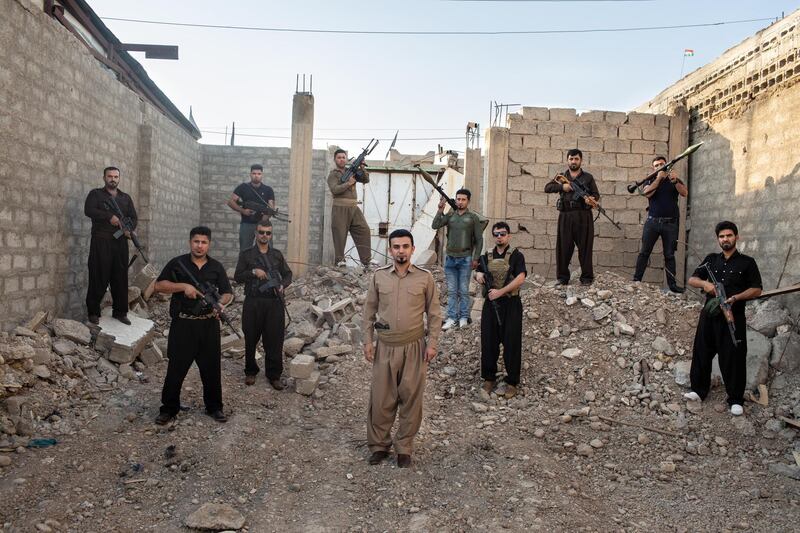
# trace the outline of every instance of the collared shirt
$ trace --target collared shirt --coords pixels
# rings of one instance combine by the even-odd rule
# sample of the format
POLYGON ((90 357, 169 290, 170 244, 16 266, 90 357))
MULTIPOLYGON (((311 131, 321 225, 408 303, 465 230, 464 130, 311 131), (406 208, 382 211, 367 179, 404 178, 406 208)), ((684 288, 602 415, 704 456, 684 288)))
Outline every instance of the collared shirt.
MULTIPOLYGON (((648 216, 658 218, 679 218, 679 213, 678 200, 679 194, 675 185, 667 178, 663 178, 656 189, 653 195, 648 198, 649 205, 648 210, 648 216)), ((653 183, 656 178, 654 177, 644 183, 641 187, 645 188, 653 183)))
MULTIPOLYGON (((275 201, 274 191, 271 187, 262 183, 257 187, 250 182, 239 184, 234 190, 234 194, 244 201, 250 201, 261 204, 263 203, 268 205, 269 201, 275 201)), ((261 220, 256 214, 248 216, 241 214, 241 222, 246 223, 256 223, 261 220)))
POLYGON ((262 254, 257 245, 244 250, 239 255, 234 278, 238 283, 246 283, 245 293, 247 297, 274 297, 274 295, 262 293, 258 291, 259 284, 268 282, 268 280, 259 281, 256 276, 252 274, 252 270, 257 268, 266 271, 269 277, 270 274, 266 265, 267 263, 281 275, 281 285, 285 288, 291 284, 293 274, 281 252, 270 246, 265 254, 262 254))
MULTIPOLYGON (((343 183, 341 182, 341 178, 345 171, 335 168, 329 173, 327 180, 329 187, 334 198, 353 199, 357 199, 357 195, 355 187, 350 187, 347 182, 343 183)), ((364 183, 369 183, 369 173, 365 170, 359 174, 355 174, 354 176, 357 182, 364 183)))
MULTIPOLYGON (((726 260, 723 252, 707 255, 701 264, 695 269, 693 276, 710 282, 708 271, 703 265, 708 264, 718 282, 722 283, 728 298, 738 294, 750 288, 763 288, 761 276, 756 262, 752 257, 742 254, 737 250, 726 260)), ((734 314, 744 314, 745 302, 737 300, 733 303, 732 308, 734 314)), ((707 294, 707 300, 714 297, 707 294)))
MULTIPOLYGON (((191 259, 191 254, 185 254, 171 259, 165 266, 156 281, 170 281, 176 283, 184 283, 195 286, 191 279, 178 264, 180 260, 200 283, 207 282, 216 287, 220 295, 232 294, 232 289, 224 268, 220 262, 206 255, 207 262, 199 269, 191 259)), ((202 298, 194 299, 187 298, 182 291, 171 294, 170 307, 170 316, 174 319, 181 313, 196 316, 204 315, 212 311, 202 298)))
POLYGON ((432 223, 432 229, 437 229, 447 226, 447 239, 446 254, 452 257, 466 257, 471 256, 473 260, 477 260, 483 247, 483 234, 484 224, 476 213, 468 209, 462 214, 451 209, 448 213, 438 212, 432 223))
POLYGON ((411 264, 405 276, 399 276, 393 264, 376 270, 371 281, 364 306, 362 331, 364 335, 364 344, 373 343, 373 327, 376 321, 376 312, 381 323, 387 325, 390 331, 402 332, 410 331, 423 325, 423 315, 427 314, 428 332, 427 346, 437 349, 442 320, 438 289, 430 272, 411 264))
MULTIPOLYGON (((580 183, 589 194, 599 201, 600 194, 593 175, 581 169, 579 174, 573 179, 568 168, 563 174, 571 181, 576 181, 580 183)), ((559 193, 562 202, 577 202, 574 191, 567 192, 563 191, 563 183, 555 181, 551 181, 545 184, 544 193, 559 193)), ((591 209, 582 199, 578 202, 582 204, 584 209, 591 209)))
MULTIPOLYGON (((111 208, 109 204, 111 200, 112 196, 105 188, 97 188, 90 191, 85 201, 84 211, 86 216, 92 218, 91 234, 107 237, 111 237, 120 228, 111 224, 110 219, 116 214, 111 208)), ((138 220, 132 199, 129 195, 117 189, 117 193, 114 199, 118 205, 124 216, 130 218, 133 229, 137 226, 138 220)))

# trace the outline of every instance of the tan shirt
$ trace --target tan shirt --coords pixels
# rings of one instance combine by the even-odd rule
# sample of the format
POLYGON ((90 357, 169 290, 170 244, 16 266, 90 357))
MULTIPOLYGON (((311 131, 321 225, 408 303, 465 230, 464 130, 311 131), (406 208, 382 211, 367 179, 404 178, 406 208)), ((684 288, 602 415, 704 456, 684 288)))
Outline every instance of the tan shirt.
POLYGON ((404 277, 399 277, 393 264, 376 270, 371 281, 364 307, 362 330, 364 334, 364 344, 373 343, 373 326, 376 321, 376 312, 380 322, 388 325, 390 331, 409 331, 423 325, 423 314, 427 314, 428 328, 427 346, 436 349, 442 324, 442 318, 439 300, 439 292, 431 273, 412 264, 404 277))
MULTIPOLYGON (((347 182, 343 183, 340 181, 344 171, 337 168, 334 168, 329 174, 327 181, 330 189, 334 198, 357 199, 357 194, 354 186, 348 186, 347 182)), ((361 177, 355 176, 357 182, 365 183, 369 183, 369 173, 365 170, 361 177)))

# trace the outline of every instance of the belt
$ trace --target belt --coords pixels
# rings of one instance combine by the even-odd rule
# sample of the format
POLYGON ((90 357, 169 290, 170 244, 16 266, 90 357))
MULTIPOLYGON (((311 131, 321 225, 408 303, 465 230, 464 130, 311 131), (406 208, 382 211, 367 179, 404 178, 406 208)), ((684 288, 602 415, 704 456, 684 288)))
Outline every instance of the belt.
POLYGON ((333 198, 332 206, 349 207, 356 206, 358 205, 358 200, 350 198, 333 198))
POLYGON ((421 323, 419 326, 410 330, 400 332, 380 329, 376 329, 376 332, 379 342, 387 346, 395 347, 408 345, 422 338, 425 333, 423 325, 421 323))
POLYGON ((205 315, 191 315, 180 312, 179 311, 178 318, 190 320, 203 320, 215 318, 214 313, 212 312, 205 315))
POLYGON ((656 217, 648 216, 647 219, 658 223, 675 222, 678 220, 676 217, 656 217))

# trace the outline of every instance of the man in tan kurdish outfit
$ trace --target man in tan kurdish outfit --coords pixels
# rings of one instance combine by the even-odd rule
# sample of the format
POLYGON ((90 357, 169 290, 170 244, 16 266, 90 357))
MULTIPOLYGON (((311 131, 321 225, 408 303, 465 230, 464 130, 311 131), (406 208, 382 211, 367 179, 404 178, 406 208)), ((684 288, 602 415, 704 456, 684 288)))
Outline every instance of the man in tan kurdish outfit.
POLYGON ((410 467, 414 438, 421 424, 424 392, 428 362, 435 357, 442 321, 438 290, 431 273, 409 263, 414 250, 412 233, 400 228, 389 235, 389 251, 394 263, 375 271, 368 290, 363 316, 364 350, 366 360, 373 363, 371 388, 367 427, 367 440, 371 453, 368 463, 375 465, 387 458, 392 445, 391 430, 397 412, 399 416, 399 424, 394 440, 398 468, 410 467), (426 345, 423 317, 427 315, 428 337, 426 345), (377 352, 373 345, 373 326, 377 337, 377 352))
POLYGON ((369 183, 369 173, 361 166, 345 183, 341 181, 347 162, 347 152, 338 148, 334 154, 335 167, 329 174, 327 179, 333 198, 331 216, 331 229, 334 246, 335 264, 344 264, 344 254, 348 230, 351 235, 358 251, 359 259, 364 266, 369 266, 371 261, 371 238, 370 229, 362 212, 358 205, 357 194, 355 188, 356 182, 369 183))

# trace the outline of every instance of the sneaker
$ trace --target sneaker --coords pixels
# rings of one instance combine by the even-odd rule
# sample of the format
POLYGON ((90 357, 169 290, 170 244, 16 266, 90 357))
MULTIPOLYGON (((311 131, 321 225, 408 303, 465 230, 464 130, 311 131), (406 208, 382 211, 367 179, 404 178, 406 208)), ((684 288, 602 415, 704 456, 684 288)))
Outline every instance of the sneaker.
POLYGON ((456 320, 449 318, 443 323, 442 330, 448 330, 452 328, 457 325, 457 324, 456 320))
POLYGON ((466 328, 469 324, 469 320, 466 318, 461 318, 459 321, 459 327, 462 328, 466 328))
POLYGON ((733 416, 741 416, 743 413, 743 409, 742 405, 736 404, 732 404, 734 405, 731 405, 730 411, 733 416))
POLYGON ((686 393, 683 395, 684 399, 691 401, 701 401, 701 399, 697 393, 693 391, 689 391, 691 392, 686 393))

